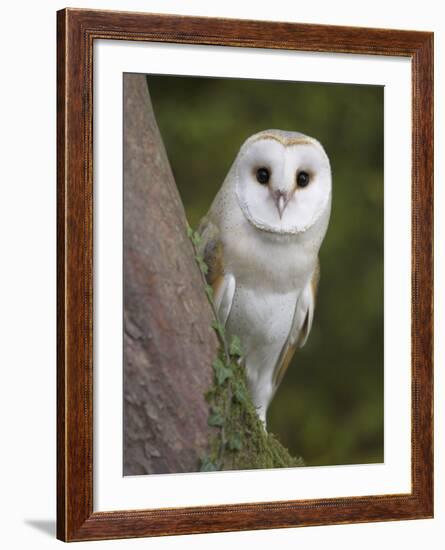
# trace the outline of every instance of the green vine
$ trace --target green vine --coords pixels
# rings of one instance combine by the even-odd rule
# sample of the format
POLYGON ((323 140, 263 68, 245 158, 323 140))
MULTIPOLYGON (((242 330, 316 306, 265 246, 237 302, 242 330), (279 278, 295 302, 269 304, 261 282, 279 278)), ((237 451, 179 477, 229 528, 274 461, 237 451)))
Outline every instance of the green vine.
POLYGON ((272 433, 267 432, 258 416, 247 388, 241 343, 237 335, 228 340, 224 327, 219 321, 213 298, 213 291, 206 281, 208 269, 201 252, 202 240, 200 234, 188 227, 187 232, 193 246, 196 261, 200 270, 206 294, 214 316, 212 324, 220 344, 212 366, 214 374, 213 383, 205 395, 209 408, 208 425, 214 428, 209 439, 208 452, 201 460, 200 471, 288 467, 303 466, 302 458, 293 458, 272 433))

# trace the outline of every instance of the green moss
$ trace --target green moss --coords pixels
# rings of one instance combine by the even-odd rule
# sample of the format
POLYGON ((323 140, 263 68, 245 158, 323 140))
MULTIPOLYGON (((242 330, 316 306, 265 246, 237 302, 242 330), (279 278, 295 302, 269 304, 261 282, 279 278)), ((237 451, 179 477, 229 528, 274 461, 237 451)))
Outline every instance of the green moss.
POLYGON ((214 376, 213 384, 206 394, 206 399, 209 404, 208 424, 214 428, 209 439, 208 452, 201 460, 201 471, 257 469, 303 466, 303 459, 290 456, 288 451, 273 434, 267 432, 258 416, 247 387, 240 339, 235 336, 228 342, 223 325, 218 322, 211 289, 205 282, 207 267, 202 257, 196 252, 201 242, 200 235, 188 227, 188 235, 194 247, 196 260, 201 272, 207 296, 215 317, 212 325, 219 339, 220 345, 217 356, 212 365, 214 376))
MULTIPOLYGON (((230 365, 223 366, 231 373, 221 381, 216 368, 214 384, 207 393, 206 398, 209 404, 209 424, 218 428, 212 435, 209 444, 209 452, 202 462, 202 470, 209 470, 209 464, 213 470, 231 470, 246 469, 292 467, 304 465, 302 459, 292 457, 287 450, 276 438, 273 434, 267 432, 257 414, 246 385, 245 372, 242 360, 238 357, 230 356, 230 365)), ((220 349, 218 355, 218 361, 224 364, 224 351, 220 349)))

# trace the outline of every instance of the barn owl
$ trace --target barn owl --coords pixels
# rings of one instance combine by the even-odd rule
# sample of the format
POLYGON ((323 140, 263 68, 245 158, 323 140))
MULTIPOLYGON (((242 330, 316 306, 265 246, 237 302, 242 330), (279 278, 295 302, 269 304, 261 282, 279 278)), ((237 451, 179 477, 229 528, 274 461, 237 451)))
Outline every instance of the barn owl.
POLYGON ((207 281, 213 287, 215 304, 220 322, 224 325, 228 336, 237 335, 241 340, 248 387, 259 416, 265 426, 267 409, 297 348, 305 344, 312 325, 319 275, 318 253, 328 227, 331 205, 331 172, 329 160, 322 146, 317 140, 300 133, 272 129, 260 132, 247 139, 241 147, 207 214, 201 222, 198 230, 202 239, 201 252, 208 267, 207 281))

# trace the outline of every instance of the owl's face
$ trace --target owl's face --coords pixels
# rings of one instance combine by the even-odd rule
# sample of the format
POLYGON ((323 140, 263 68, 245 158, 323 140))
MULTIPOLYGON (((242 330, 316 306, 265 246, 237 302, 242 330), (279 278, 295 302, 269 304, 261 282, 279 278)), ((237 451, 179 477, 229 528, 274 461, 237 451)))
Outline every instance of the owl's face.
POLYGON ((259 229, 275 233, 294 234, 303 232, 314 225, 323 214, 329 215, 331 195, 331 173, 329 160, 322 146, 314 139, 298 133, 275 130, 267 130, 251 137, 243 145, 235 162, 235 186, 238 203, 249 222, 259 229))

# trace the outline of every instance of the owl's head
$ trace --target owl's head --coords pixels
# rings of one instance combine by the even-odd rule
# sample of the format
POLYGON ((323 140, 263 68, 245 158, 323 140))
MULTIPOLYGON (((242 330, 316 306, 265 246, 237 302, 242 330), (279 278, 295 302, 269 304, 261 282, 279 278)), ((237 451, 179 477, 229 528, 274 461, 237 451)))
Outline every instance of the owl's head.
POLYGON ((265 130, 248 138, 242 146, 233 166, 237 199, 240 207, 248 221, 258 229, 274 233, 293 234, 304 232, 311 227, 322 217, 329 216, 331 197, 331 172, 329 160, 321 144, 316 140, 303 134, 278 130, 265 130))

